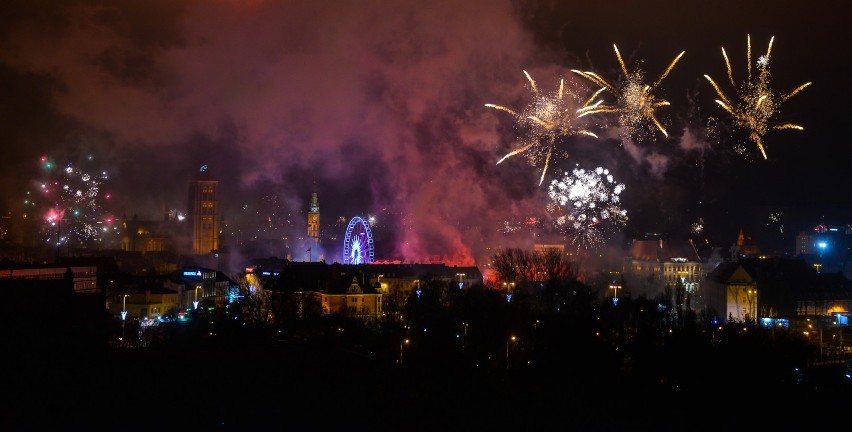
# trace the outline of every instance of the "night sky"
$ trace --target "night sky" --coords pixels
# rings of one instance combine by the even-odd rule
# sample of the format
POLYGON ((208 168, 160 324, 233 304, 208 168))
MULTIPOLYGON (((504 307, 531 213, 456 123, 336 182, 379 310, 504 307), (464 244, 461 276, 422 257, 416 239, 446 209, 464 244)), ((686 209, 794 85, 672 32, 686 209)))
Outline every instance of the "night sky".
POLYGON ((740 228, 791 248, 796 231, 819 224, 852 224, 848 171, 852 159, 847 136, 850 61, 841 27, 852 22, 850 7, 833 1, 788 2, 536 1, 357 1, 170 0, 62 1, 5 1, 0 8, 0 210, 18 215, 26 192, 37 189, 42 155, 61 163, 86 161, 108 172, 109 212, 159 220, 165 208, 186 209, 186 183, 204 163, 220 181, 223 218, 233 220, 259 206, 262 197, 271 194, 292 211, 306 211, 312 191, 318 192, 323 221, 373 214, 395 229, 377 242, 377 257, 414 259, 439 253, 466 265, 483 254, 482 245, 513 242, 500 227, 532 217, 548 221, 546 185, 561 169, 607 167, 626 188, 621 197, 629 218, 621 236, 655 231, 685 237, 699 217, 706 223, 701 236, 716 244, 732 244, 740 228), (531 100, 527 70, 542 91, 554 91, 562 78, 570 85, 589 85, 570 69, 591 70, 613 81, 621 75, 613 44, 617 45, 629 70, 639 67, 656 78, 682 50, 686 52, 655 92, 672 103, 656 111, 671 136, 625 144, 613 127, 596 129, 599 138, 572 138, 559 142, 567 156, 552 163, 544 185, 539 186, 540 167, 519 156, 495 163, 516 145, 520 135, 510 114, 485 107, 486 102, 519 109, 531 100), (777 121, 800 124, 805 130, 769 131, 764 138, 768 159, 764 160, 754 144, 731 127, 728 115, 713 102, 718 97, 703 75, 708 74, 730 94, 721 47, 726 49, 737 82, 745 75, 746 37, 751 36, 753 62, 764 53, 772 36, 771 87, 781 95, 808 81, 813 84, 781 105, 777 121))

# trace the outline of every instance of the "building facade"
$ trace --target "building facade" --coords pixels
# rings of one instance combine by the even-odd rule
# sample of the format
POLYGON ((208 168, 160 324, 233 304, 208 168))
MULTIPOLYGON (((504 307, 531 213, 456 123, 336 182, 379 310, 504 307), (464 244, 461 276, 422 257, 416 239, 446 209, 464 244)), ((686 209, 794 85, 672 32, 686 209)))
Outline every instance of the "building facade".
POLYGON ((362 288, 357 277, 353 277, 346 291, 342 293, 336 293, 332 291, 322 293, 321 298, 323 314, 342 314, 347 316, 359 318, 367 321, 379 319, 382 314, 382 294, 375 291, 368 286, 362 288))
POLYGON ((749 258, 721 264, 708 275, 706 283, 709 289, 713 287, 725 295, 726 307, 723 311, 728 319, 736 322, 785 320, 793 325, 802 325, 807 321, 830 321, 847 322, 852 310, 852 282, 840 273, 820 273, 802 259, 754 259, 749 258))
POLYGON ((307 220, 308 224, 308 229, 307 233, 308 237, 312 241, 314 245, 318 244, 320 232, 320 209, 319 209, 317 193, 313 192, 312 195, 310 209, 307 220))
POLYGON ((205 164, 190 182, 188 198, 188 217, 192 227, 192 254, 201 255, 212 253, 219 249, 219 228, 218 181, 208 172, 205 164))
POLYGON ((173 273, 168 280, 164 283, 164 287, 176 292, 178 296, 178 305, 180 309, 186 310, 198 307, 203 304, 216 307, 222 307, 232 302, 237 290, 237 283, 229 278, 222 272, 212 269, 194 266, 186 266, 173 273))
POLYGON ((691 241, 674 241, 659 239, 652 240, 634 240, 623 264, 622 273, 626 284, 623 288, 625 294, 630 294, 635 297, 642 296, 653 298, 665 292, 666 287, 673 288, 681 283, 687 293, 694 301, 693 308, 700 307, 702 271, 702 262, 695 247, 691 241))
POLYGON ((39 265, 35 266, 25 266, 0 269, 0 278, 7 279, 48 280, 63 280, 70 276, 74 292, 79 294, 92 293, 96 293, 100 291, 97 284, 97 277, 98 271, 97 266, 74 266, 39 265))

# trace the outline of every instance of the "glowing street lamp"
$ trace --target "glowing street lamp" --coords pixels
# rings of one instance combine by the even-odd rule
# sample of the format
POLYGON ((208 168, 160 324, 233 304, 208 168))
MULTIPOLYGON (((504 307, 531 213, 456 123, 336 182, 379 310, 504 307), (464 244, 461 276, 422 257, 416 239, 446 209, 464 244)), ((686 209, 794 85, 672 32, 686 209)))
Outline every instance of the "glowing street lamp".
POLYGON ((404 346, 409 344, 410 340, 408 339, 404 339, 400 344, 400 364, 402 363, 403 355, 403 350, 404 346))
POLYGON ((507 302, 511 302, 511 298, 512 298, 515 285, 515 283, 513 282, 504 282, 503 285, 504 289, 506 292, 506 296, 507 302))
POLYGON ((510 346, 510 342, 514 342, 518 339, 514 335, 507 339, 506 346, 506 367, 508 370, 509 366, 509 358, 510 346))
POLYGON ((199 304, 198 290, 202 287, 196 285, 195 290, 195 298, 193 302, 194 309, 197 309, 199 304))
POLYGON ((123 294, 122 297, 122 309, 120 312, 121 319, 122 321, 121 336, 120 340, 124 341, 125 333, 125 326, 127 313, 126 306, 126 298, 130 295, 128 294, 123 294))
POLYGON ((459 280, 458 285, 459 285, 459 289, 463 289, 463 285, 462 278, 466 276, 466 274, 464 273, 457 273, 456 276, 458 276, 459 280))
POLYGON ((121 318, 123 322, 126 320, 127 313, 126 306, 126 298, 130 295, 125 293, 122 297, 123 302, 122 309, 120 312, 121 318))
POLYGON ((609 288, 614 290, 613 302, 616 306, 618 302, 618 297, 617 293, 621 286, 617 284, 611 284, 609 287, 609 288))

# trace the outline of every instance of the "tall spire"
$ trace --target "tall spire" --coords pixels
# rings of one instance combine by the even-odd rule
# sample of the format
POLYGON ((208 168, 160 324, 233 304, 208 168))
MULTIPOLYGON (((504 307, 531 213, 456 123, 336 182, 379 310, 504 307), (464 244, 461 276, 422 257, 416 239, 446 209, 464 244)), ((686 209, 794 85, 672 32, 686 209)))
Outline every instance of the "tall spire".
POLYGON ((315 213, 319 213, 319 209, 317 193, 313 191, 311 201, 310 212, 315 213))
POLYGON ((308 215, 308 228, 307 233, 309 238, 311 238, 316 244, 319 240, 319 233, 320 213, 317 194, 316 192, 312 192, 310 208, 308 215))

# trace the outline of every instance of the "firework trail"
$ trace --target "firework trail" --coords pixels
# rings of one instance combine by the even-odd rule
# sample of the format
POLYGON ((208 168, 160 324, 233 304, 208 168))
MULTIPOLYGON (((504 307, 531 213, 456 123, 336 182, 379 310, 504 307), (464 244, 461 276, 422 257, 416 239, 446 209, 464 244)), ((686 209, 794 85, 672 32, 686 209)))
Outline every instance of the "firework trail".
POLYGON ((102 235, 109 222, 103 214, 103 200, 109 198, 109 194, 101 194, 101 190, 108 177, 105 171, 91 173, 71 163, 60 167, 46 157, 42 157, 40 162, 45 178, 37 182, 38 194, 28 194, 25 204, 44 221, 43 233, 47 242, 82 245, 102 235))
POLYGON ((593 170, 575 168, 570 174, 566 172, 562 180, 552 180, 547 192, 552 201, 548 206, 548 211, 555 216, 555 226, 569 236, 578 248, 594 249, 600 247, 607 239, 608 234, 624 226, 627 220, 627 213, 620 205, 620 195, 625 189, 624 183, 617 183, 608 169, 598 167, 593 170))
MULTIPOLYGON (((532 101, 520 112, 511 109, 501 105, 487 104, 484 106, 507 112, 517 118, 518 124, 530 132, 521 141, 519 146, 501 158, 496 164, 518 154, 524 153, 533 165, 543 164, 539 187, 543 181, 551 160, 556 156, 568 155, 556 148, 557 138, 566 136, 583 135, 598 138, 595 134, 585 129, 576 127, 571 123, 580 117, 574 109, 580 103, 576 99, 576 94, 572 92, 566 92, 564 79, 560 80, 560 85, 558 91, 551 93, 544 93, 540 92, 534 80, 527 72, 523 71, 530 84, 533 95, 532 101)), ((581 109, 586 108, 593 98, 589 98, 581 109)))
POLYGON ((769 69, 769 62, 774 36, 770 39, 767 50, 765 55, 759 57, 756 62, 756 73, 752 73, 750 35, 747 35, 747 73, 746 78, 741 85, 737 86, 734 79, 730 62, 723 46, 722 55, 724 59, 730 84, 736 89, 737 100, 733 100, 727 96, 710 76, 704 75, 716 91, 719 97, 715 102, 732 116, 734 125, 748 132, 750 139, 756 144, 764 159, 767 159, 763 141, 764 135, 771 129, 792 129, 803 130, 801 126, 789 123, 770 125, 777 115, 781 104, 811 84, 811 81, 801 85, 789 92, 780 96, 774 93, 770 87, 771 75, 769 69))
POLYGON ((652 124, 667 138, 668 134, 656 115, 656 111, 659 107, 671 105, 668 101, 657 97, 654 92, 661 83, 669 74, 685 52, 678 54, 656 81, 651 84, 646 83, 644 73, 639 67, 632 74, 627 68, 616 45, 612 45, 623 74, 623 79, 616 84, 612 84, 596 73, 588 71, 572 70, 601 88, 593 95, 593 99, 604 91, 608 91, 615 96, 616 100, 615 104, 606 104, 601 100, 594 102, 590 100, 578 113, 579 117, 596 113, 614 113, 618 115, 623 137, 632 138, 643 137, 652 124))

